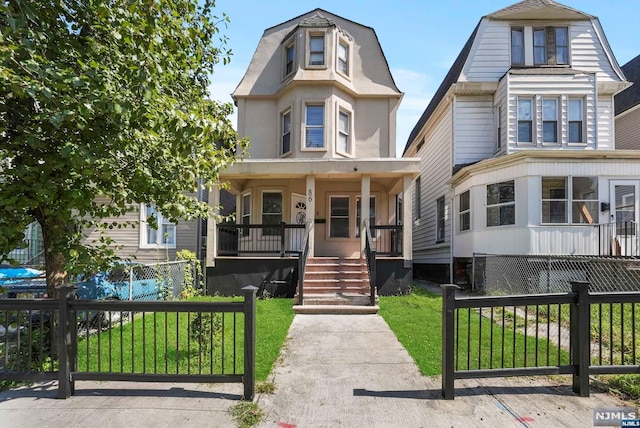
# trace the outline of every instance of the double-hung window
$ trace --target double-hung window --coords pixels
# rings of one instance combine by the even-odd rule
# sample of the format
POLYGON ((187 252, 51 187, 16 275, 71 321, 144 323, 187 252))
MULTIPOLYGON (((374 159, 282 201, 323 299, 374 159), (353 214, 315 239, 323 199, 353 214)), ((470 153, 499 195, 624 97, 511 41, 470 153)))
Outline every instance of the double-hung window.
POLYGON ((350 114, 346 112, 341 110, 338 116, 338 132, 337 151, 341 153, 347 154, 351 152, 350 137, 350 114))
POLYGON ((323 66, 325 63, 324 59, 325 51, 325 41, 324 34, 319 35, 317 34, 312 34, 309 38, 309 66, 323 66))
POLYGON ((524 49, 524 29, 521 27, 512 27, 511 30, 511 65, 524 65, 524 49))
POLYGON ((341 41, 340 41, 338 45, 338 56, 337 54, 338 59, 337 63, 338 71, 347 76, 349 75, 349 48, 347 44, 341 41))
POLYGON ((533 49, 535 65, 561 65, 568 64, 569 60, 569 52, 568 27, 546 27, 544 28, 535 28, 533 31, 533 39, 534 45, 533 49))
POLYGON ((288 154, 291 150, 291 109, 281 114, 281 154, 288 154))
POLYGON ((568 99, 568 142, 574 142, 583 143, 583 103, 582 99, 568 99))
MULTIPOLYGON (((244 225, 250 225, 251 201, 251 194, 245 194, 242 196, 241 217, 241 223, 244 225)), ((246 237, 250 235, 250 228, 246 227, 241 230, 241 236, 246 237)))
POLYGON ((331 196, 330 201, 330 237, 335 238, 349 238, 349 210, 350 198, 347 196, 331 196))
POLYGON ((294 68, 295 52, 294 44, 293 42, 285 47, 285 56, 284 75, 285 77, 292 73, 294 68))
MULTIPOLYGON (((361 212, 361 199, 359 196, 356 201, 356 237, 360 237, 360 231, 362 219, 361 212)), ((369 225, 373 227, 376 223, 375 196, 370 196, 369 203, 369 225)))
POLYGON ((515 182, 513 180, 504 182, 487 185, 486 209, 487 211, 487 227, 510 225, 515 224, 515 182))
POLYGON ((324 148, 324 105, 310 104, 306 105, 305 118, 305 146, 308 148, 324 148))
POLYGON ((470 191, 467 190, 459 195, 459 230, 462 231, 470 230, 471 226, 471 221, 470 214, 471 216, 470 195, 470 191))
POLYGON ((533 99, 529 98, 518 98, 517 104, 518 108, 517 115, 517 123, 518 127, 517 132, 517 142, 533 142, 533 99))
MULTIPOLYGON (((277 225, 279 226, 282 221, 282 192, 265 192, 261 195, 263 199, 262 204, 262 225, 277 225)), ((264 227, 262 234, 264 236, 271 236, 279 234, 280 228, 278 227, 264 227)))
POLYGON ((445 205, 445 199, 443 195, 436 200, 436 243, 444 242, 445 238, 445 222, 446 218, 445 205))
POLYGON ((154 205, 144 205, 144 212, 146 216, 143 220, 146 224, 146 226, 143 230, 145 234, 144 246, 159 246, 171 248, 175 248, 176 242, 176 226, 158 211, 154 205))
POLYGON ((542 223, 568 223, 568 218, 567 181, 566 177, 542 177, 542 223))
POLYGON ((542 101, 542 127, 543 125, 542 134, 543 142, 549 142, 554 143, 558 142, 558 100, 554 99, 544 98, 542 101))

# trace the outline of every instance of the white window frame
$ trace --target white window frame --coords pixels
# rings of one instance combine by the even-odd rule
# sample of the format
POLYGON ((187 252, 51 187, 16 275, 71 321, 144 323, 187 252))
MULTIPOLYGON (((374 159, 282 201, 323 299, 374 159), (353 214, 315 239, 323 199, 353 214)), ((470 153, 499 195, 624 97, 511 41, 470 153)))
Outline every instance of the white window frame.
POLYGON ((525 34, 524 27, 511 27, 510 32, 510 44, 511 66, 525 66, 525 34), (520 45, 514 44, 514 33, 520 33, 522 37, 520 45), (514 58, 515 57, 514 52, 516 49, 520 49, 521 61, 515 61, 514 58))
POLYGON ((309 30, 307 33, 306 68, 313 69, 326 69, 327 65, 327 54, 326 31, 316 30, 309 30), (318 39, 322 37, 323 43, 323 51, 312 51, 312 39, 318 39), (321 64, 312 64, 312 54, 322 52, 323 59, 321 64))
POLYGON ((545 179, 564 179, 565 187, 565 194, 563 198, 558 195, 549 194, 547 198, 543 198, 544 194, 541 194, 541 214, 540 221, 542 225, 571 224, 597 224, 599 212, 598 180, 598 176, 544 176, 540 178, 541 188, 541 192, 544 192, 544 184, 545 179), (565 202, 565 222, 560 222, 544 221, 544 202, 565 202), (576 184, 577 180, 583 179, 587 179, 592 181, 595 185, 586 193, 581 195, 577 195, 578 187, 576 184))
POLYGON ((552 66, 556 65, 561 66, 565 66, 570 64, 570 34, 568 26, 559 25, 557 26, 535 27, 532 30, 533 58, 534 66, 552 66), (558 31, 562 30, 566 31, 566 45, 558 45, 558 31), (566 61, 558 61, 558 52, 559 48, 566 48, 566 61), (536 59, 536 48, 544 50, 544 59, 540 61, 536 59), (543 43, 536 45, 536 32, 543 32, 543 43))
POLYGON ((570 203, 569 198, 569 188, 567 176, 543 176, 541 179, 541 224, 545 225, 552 224, 569 224, 569 207, 570 203), (545 180, 552 180, 556 181, 563 180, 562 188, 558 185, 552 188, 548 187, 549 194, 545 196, 545 180), (553 219, 560 214, 564 215, 560 222, 553 219), (549 205, 547 218, 545 220, 545 204, 549 205), (564 205, 564 209, 561 214, 558 207, 560 207, 564 205))
POLYGON ((303 130, 303 134, 304 138, 301 139, 302 145, 301 150, 306 151, 327 151, 326 136, 326 125, 327 107, 325 102, 304 102, 304 120, 302 124, 303 130), (320 128, 322 129, 322 146, 318 147, 307 147, 307 129, 320 128), (307 123, 308 107, 322 107, 323 112, 322 117, 322 125, 308 125, 307 123))
POLYGON ((537 110, 535 100, 533 97, 517 97, 516 102, 517 113, 516 128, 516 139, 517 143, 522 144, 534 144, 536 140, 535 125, 535 119, 537 110), (530 140, 528 141, 520 139, 520 122, 526 122, 530 123, 530 140), (530 112, 530 119, 526 120, 521 118, 520 111, 520 102, 529 102, 531 107, 530 112))
POLYGON ((497 106, 495 110, 496 112, 496 151, 500 151, 503 147, 502 142, 503 133, 502 122, 502 106, 497 106))
POLYGON ((140 237, 139 248, 162 248, 175 249, 176 247, 177 234, 176 225, 164 217, 153 205, 141 204, 140 207, 140 237), (155 216, 158 227, 155 232, 156 238, 155 244, 148 242, 150 235, 149 231, 151 227, 147 220, 148 216, 147 209, 153 210, 152 211, 151 215, 155 216), (165 227, 169 227, 171 231, 171 237, 168 241, 162 239, 167 232, 164 231, 165 227))
MULTIPOLYGON (((242 194, 241 200, 241 214, 240 218, 241 224, 251 224, 251 192, 242 194)), ((243 238, 247 238, 251 236, 251 229, 247 228, 241 228, 240 231, 240 236, 243 238)))
POLYGON ((517 212, 516 211, 516 193, 515 180, 509 180, 501 182, 488 184, 486 187, 486 227, 496 227, 511 226, 515 225, 517 212), (489 186, 501 186, 503 185, 509 185, 513 186, 513 200, 507 200, 503 202, 501 196, 498 197, 498 202, 490 203, 489 198, 489 186), (502 217, 500 212, 503 208, 507 208, 512 206, 514 212, 513 219, 513 223, 501 223, 502 217), (489 211, 497 208, 499 212, 498 216, 499 220, 498 224, 489 225, 489 211))
MULTIPOLYGON (((355 237, 360 237, 360 224, 362 220, 361 213, 361 194, 356 197, 356 206, 355 233, 355 237)), ((376 204, 376 195, 370 195, 370 214, 373 207, 373 214, 374 212, 373 218, 369 215, 370 222, 370 226, 375 226, 376 222, 377 205, 376 204)), ((375 239, 376 237, 375 235, 371 236, 375 239)))
POLYGON ((352 156, 353 154, 352 129, 353 131, 352 118, 353 117, 352 112, 342 108, 338 108, 338 113, 336 131, 336 153, 347 156, 352 156), (347 119, 347 128, 343 130, 342 126, 341 116, 345 115, 347 119), (346 145, 346 150, 342 150, 341 143, 344 137, 346 145))
POLYGON ((585 129, 584 127, 585 123, 584 119, 585 115, 584 107, 585 105, 584 98, 576 98, 570 97, 567 101, 567 143, 571 145, 583 145, 586 143, 585 138, 585 129), (571 131, 570 133, 571 124, 575 122, 579 122, 580 137, 579 141, 575 141, 571 140, 571 131), (580 115, 580 120, 572 120, 572 107, 571 109, 572 102, 580 102, 580 107, 578 111, 580 115))
POLYGON ((279 152, 280 156, 285 156, 293 152, 292 129, 292 108, 288 108, 281 112, 280 117, 280 143, 279 152), (288 151, 284 150, 285 137, 288 137, 288 141, 289 147, 288 151), (286 129, 286 124, 284 119, 288 117, 289 122, 288 123, 288 129, 286 129))
POLYGON ((437 197, 436 202, 436 238, 435 240, 436 244, 445 242, 446 232, 446 211, 445 196, 442 196, 438 198, 437 197))
POLYGON ((458 198, 459 220, 459 231, 463 232, 471 230, 471 207, 470 190, 461 193, 458 198), (464 227, 466 222, 462 219, 467 217, 467 227, 464 227), (463 199, 466 199, 466 207, 463 206, 463 199))
POLYGON ((351 65, 351 44, 343 38, 338 37, 337 41, 336 52, 336 71, 340 74, 348 78, 350 77, 351 73, 350 69, 351 65), (346 54, 343 58, 342 54, 342 47, 344 47, 346 54), (346 70, 342 69, 346 67, 346 70))
MULTIPOLYGON (((280 215, 280 220, 277 224, 273 224, 273 228, 279 228, 283 220, 284 216, 284 199, 282 190, 262 190, 261 195, 261 202, 260 209, 261 213, 260 218, 263 225, 268 223, 264 223, 264 215, 280 215), (265 213, 264 208, 265 194, 280 194, 280 213, 265 213)), ((276 234, 266 233, 264 228, 263 228, 261 233, 261 237, 269 238, 278 237, 280 236, 276 234)))
POLYGON ((351 238, 350 228, 351 220, 351 198, 349 195, 339 194, 334 194, 332 195, 328 195, 329 200, 328 203, 328 213, 327 217, 328 221, 327 230, 326 229, 327 238, 332 240, 336 239, 338 240, 351 238), (332 224, 334 218, 339 219, 347 219, 347 236, 332 236, 332 224), (332 203, 334 199, 347 199, 347 209, 348 211, 346 216, 343 215, 339 216, 334 216, 332 212, 333 211, 333 207, 332 203))
POLYGON ((560 138, 560 132, 561 128, 560 124, 561 112, 561 105, 558 98, 552 97, 543 97, 541 101, 540 112, 541 110, 542 126, 541 132, 542 130, 541 140, 544 145, 556 145, 561 143, 560 138), (545 140, 545 124, 555 125, 554 139, 550 141, 545 140), (555 110, 555 117, 546 116, 545 104, 553 102, 555 110))

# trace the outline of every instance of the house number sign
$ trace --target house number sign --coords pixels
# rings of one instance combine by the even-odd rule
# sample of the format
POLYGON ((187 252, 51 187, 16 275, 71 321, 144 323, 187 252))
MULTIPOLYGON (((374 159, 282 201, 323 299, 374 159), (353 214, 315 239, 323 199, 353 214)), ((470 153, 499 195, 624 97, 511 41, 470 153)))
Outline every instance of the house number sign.
POLYGON ((308 202, 311 203, 313 199, 313 192, 310 188, 308 191, 308 202))

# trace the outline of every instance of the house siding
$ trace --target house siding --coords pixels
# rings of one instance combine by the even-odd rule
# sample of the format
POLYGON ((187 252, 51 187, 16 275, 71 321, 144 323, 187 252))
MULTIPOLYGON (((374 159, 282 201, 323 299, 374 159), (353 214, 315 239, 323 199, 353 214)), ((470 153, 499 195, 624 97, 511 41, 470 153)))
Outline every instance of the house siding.
POLYGON ((484 19, 481 23, 477 33, 478 35, 472 47, 471 53, 460 77, 460 81, 480 82, 487 81, 498 81, 510 67, 510 27, 508 22, 502 21, 495 21, 484 19))
POLYGON ((608 95, 598 97, 597 112, 598 126, 597 124, 598 140, 597 148, 608 150, 614 149, 614 119, 613 96, 608 95))
POLYGON ((493 107, 493 98, 489 96, 467 97, 469 96, 458 96, 455 100, 454 107, 455 121, 454 138, 455 140, 454 165, 469 163, 488 158, 493 156, 495 145, 495 137, 493 107))
POLYGON ((602 42, 594 25, 591 21, 577 21, 571 23, 570 30, 571 49, 570 56, 570 60, 573 68, 582 71, 596 73, 599 81, 618 81, 620 80, 613 68, 610 61, 605 52, 602 42))
POLYGON ((615 118, 615 148, 622 150, 640 150, 640 106, 633 107, 634 108, 615 118))
MULTIPOLYGON (((417 155, 422 159, 420 167, 421 176, 426 178, 422 180, 421 209, 421 217, 413 229, 414 245, 414 263, 447 263, 450 255, 449 244, 450 240, 451 204, 447 182, 451 175, 452 162, 451 157, 452 122, 450 106, 434 126, 432 132, 425 136, 425 144, 417 155), (448 214, 445 221, 445 236, 444 243, 436 243, 436 199, 445 196, 445 210, 448 214)), ((415 184, 412 191, 415 192, 415 184)))

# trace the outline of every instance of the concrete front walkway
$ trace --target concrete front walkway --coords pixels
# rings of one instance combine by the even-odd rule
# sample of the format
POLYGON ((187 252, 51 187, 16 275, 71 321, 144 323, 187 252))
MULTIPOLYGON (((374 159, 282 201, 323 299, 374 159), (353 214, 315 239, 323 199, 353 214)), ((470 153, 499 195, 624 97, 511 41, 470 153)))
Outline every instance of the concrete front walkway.
POLYGON ((561 378, 568 386, 560 386, 545 378, 520 378, 456 381, 456 398, 452 401, 442 400, 440 393, 440 377, 424 377, 380 315, 296 315, 280 362, 274 370, 273 380, 277 388, 275 395, 262 394, 257 397, 258 402, 268 415, 264 427, 489 427, 575 427, 592 426, 594 408, 624 406, 623 402, 603 393, 593 392, 590 398, 575 397, 571 392, 569 376, 561 378))

